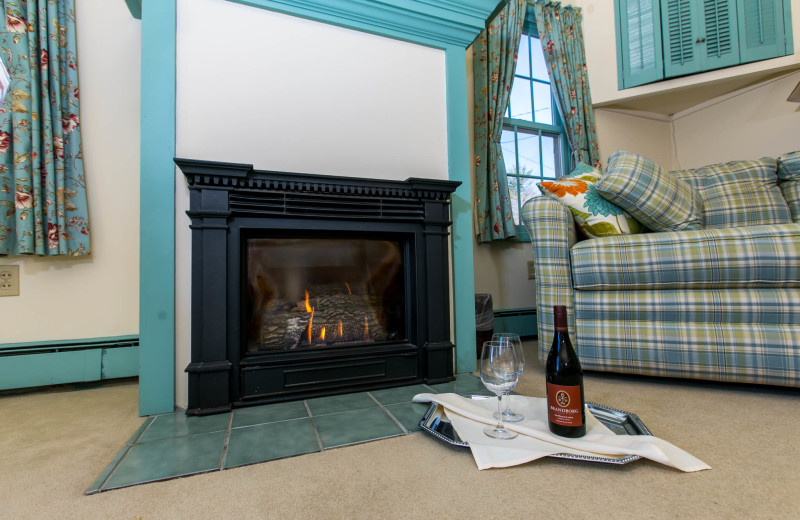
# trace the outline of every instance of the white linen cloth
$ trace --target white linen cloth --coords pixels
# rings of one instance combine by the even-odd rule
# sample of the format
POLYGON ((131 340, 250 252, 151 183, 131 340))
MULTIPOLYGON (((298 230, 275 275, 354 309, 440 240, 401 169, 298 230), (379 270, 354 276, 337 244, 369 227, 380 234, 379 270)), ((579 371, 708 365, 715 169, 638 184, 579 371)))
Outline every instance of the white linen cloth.
POLYGON ((422 393, 414 397, 414 402, 436 402, 443 407, 448 418, 461 439, 468 443, 479 469, 518 465, 553 454, 564 453, 608 457, 618 457, 636 455, 688 472, 710 469, 708 465, 685 451, 658 437, 643 435, 616 435, 587 411, 586 416, 587 433, 584 437, 573 439, 557 436, 550 432, 547 421, 546 399, 514 395, 510 396, 510 408, 526 417, 522 422, 504 423, 505 427, 520 434, 515 439, 503 440, 491 438, 483 433, 484 426, 498 423, 491 415, 497 410, 497 398, 469 399, 453 393, 436 394, 422 393))

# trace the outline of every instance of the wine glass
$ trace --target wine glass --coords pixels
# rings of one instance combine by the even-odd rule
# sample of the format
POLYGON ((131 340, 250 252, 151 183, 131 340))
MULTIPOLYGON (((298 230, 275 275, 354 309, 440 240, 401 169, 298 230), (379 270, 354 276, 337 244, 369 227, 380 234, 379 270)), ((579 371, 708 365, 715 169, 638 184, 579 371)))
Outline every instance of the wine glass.
POLYGON ((499 439, 512 439, 518 434, 504 428, 501 406, 501 398, 503 393, 512 390, 518 381, 517 363, 513 348, 508 341, 486 341, 483 346, 480 363, 480 378, 486 388, 493 393, 498 396, 498 422, 496 426, 486 426, 483 431, 488 436, 499 439))
MULTIPOLYGON (((525 360, 521 340, 519 335, 515 333, 502 332, 493 334, 492 341, 506 341, 511 344, 515 354, 517 362, 517 371, 519 377, 524 370, 525 360)), ((502 413, 504 422, 518 422, 524 420, 524 416, 511 410, 509 403, 510 399, 509 394, 509 390, 502 399, 506 403, 502 413)), ((499 418, 497 413, 493 417, 499 418)))

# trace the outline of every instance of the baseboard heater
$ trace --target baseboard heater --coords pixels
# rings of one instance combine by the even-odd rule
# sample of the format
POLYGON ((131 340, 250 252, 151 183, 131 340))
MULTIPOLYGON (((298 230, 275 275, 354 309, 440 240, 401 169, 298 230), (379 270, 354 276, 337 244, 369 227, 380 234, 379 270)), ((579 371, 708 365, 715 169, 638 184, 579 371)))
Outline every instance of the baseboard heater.
POLYGON ((0 346, 0 390, 4 390, 103 380, 137 376, 139 372, 139 337, 134 335, 116 337, 5 344, 0 346))
POLYGON ((516 309, 499 309, 494 311, 494 332, 514 332, 520 335, 520 337, 536 337, 538 333, 537 313, 536 308, 518 308, 516 309))

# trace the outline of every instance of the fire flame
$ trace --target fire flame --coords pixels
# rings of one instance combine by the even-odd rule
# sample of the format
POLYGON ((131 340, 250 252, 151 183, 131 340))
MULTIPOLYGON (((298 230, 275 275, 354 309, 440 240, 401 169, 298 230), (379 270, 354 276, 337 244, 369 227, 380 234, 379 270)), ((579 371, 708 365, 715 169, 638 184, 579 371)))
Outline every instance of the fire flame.
MULTIPOLYGON (((311 314, 309 321, 308 328, 308 343, 312 343, 312 330, 314 314, 314 307, 311 307, 309 303, 309 295, 308 291, 305 291, 305 305, 306 311, 311 314)), ((323 337, 324 340, 324 334, 323 337)))
POLYGON ((346 282, 345 281, 345 285, 348 291, 348 294, 351 295, 352 295, 352 292, 350 287, 348 283, 346 282))
POLYGON ((364 338, 367 339, 369 338, 369 330, 367 317, 365 315, 364 322, 364 338))
POLYGON ((339 320, 338 325, 338 336, 339 338, 343 337, 343 324, 341 320, 339 320))
POLYGON ((324 342, 325 338, 326 328, 324 327, 322 327, 320 335, 321 338, 324 342))

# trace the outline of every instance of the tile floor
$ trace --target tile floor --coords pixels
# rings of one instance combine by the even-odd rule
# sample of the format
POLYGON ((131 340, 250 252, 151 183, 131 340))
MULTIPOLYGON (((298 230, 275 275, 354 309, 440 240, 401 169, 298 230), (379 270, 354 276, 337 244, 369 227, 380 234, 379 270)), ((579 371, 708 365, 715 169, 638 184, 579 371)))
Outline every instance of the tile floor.
POLYGON ((419 422, 429 405, 411 402, 417 393, 465 393, 486 391, 479 378, 465 373, 452 382, 436 385, 417 385, 237 409, 227 413, 201 417, 189 417, 180 412, 148 417, 86 493, 91 494, 129 486, 257 463, 417 432, 419 422))

